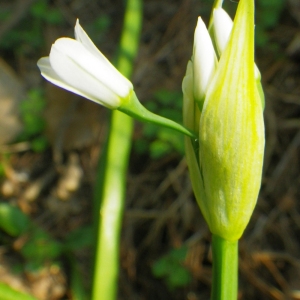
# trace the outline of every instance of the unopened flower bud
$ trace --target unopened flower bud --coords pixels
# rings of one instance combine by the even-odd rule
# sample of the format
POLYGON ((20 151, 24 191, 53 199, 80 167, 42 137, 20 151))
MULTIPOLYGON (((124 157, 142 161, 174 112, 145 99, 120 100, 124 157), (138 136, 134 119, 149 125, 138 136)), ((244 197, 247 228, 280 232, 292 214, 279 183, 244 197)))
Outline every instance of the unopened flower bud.
POLYGON ((219 37, 220 58, 217 67, 211 80, 207 85, 203 107, 200 113, 193 104, 198 100, 192 98, 191 90, 195 90, 196 81, 191 79, 196 70, 191 68, 189 63, 183 83, 184 102, 184 124, 199 134, 199 144, 193 144, 193 140, 185 139, 187 160, 193 187, 198 203, 212 233, 230 241, 239 239, 248 223, 256 203, 261 182, 264 147, 264 132, 263 109, 256 82, 254 67, 254 0, 240 0, 232 30, 223 38, 219 37), (198 125, 198 131, 194 129, 198 125))

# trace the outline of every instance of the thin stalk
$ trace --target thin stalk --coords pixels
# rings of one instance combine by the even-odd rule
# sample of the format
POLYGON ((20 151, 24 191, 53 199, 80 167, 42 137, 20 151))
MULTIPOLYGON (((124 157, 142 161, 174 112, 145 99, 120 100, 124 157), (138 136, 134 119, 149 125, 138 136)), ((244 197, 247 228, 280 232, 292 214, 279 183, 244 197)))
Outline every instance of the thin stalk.
POLYGON ((214 235, 212 237, 213 270, 212 295, 211 300, 237 300, 238 280, 238 241, 228 241, 218 236, 214 235))
POLYGON ((196 140, 196 134, 182 125, 169 119, 153 113, 145 108, 140 102, 137 98, 136 94, 133 91, 131 95, 127 100, 127 102, 117 109, 123 112, 132 117, 143 122, 149 122, 163 127, 172 129, 184 134, 196 140))
POLYGON ((3 300, 17 300, 15 299, 22 300, 36 300, 38 299, 28 294, 18 291, 14 289, 8 285, 2 282, 0 282, 0 299, 3 300))
POLYGON ((82 274, 80 270, 79 266, 73 253, 70 252, 66 254, 71 268, 70 271, 71 275, 70 276, 70 283, 72 294, 72 300, 87 300, 88 298, 86 292, 84 288, 82 274))
MULTIPOLYGON (((119 265, 119 250, 121 226, 123 214, 125 194, 125 182, 131 145, 131 140, 133 128, 133 123, 132 119, 121 112, 117 111, 111 112, 110 129, 107 144, 100 160, 97 177, 95 201, 95 219, 97 226, 97 243, 96 248, 92 294, 92 300, 97 300, 102 299, 109 300, 113 300, 117 298, 117 289, 119 265)), ((120 51, 116 66, 122 74, 129 78, 132 73, 132 65, 138 49, 139 40, 142 17, 142 0, 127 0, 124 22, 120 45, 120 51)))

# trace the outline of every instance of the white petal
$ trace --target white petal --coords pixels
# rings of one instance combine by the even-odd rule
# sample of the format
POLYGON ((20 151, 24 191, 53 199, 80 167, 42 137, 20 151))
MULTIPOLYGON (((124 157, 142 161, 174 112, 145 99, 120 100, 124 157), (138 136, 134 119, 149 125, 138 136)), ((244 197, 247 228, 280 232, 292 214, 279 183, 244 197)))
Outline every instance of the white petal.
POLYGON ((67 90, 82 96, 93 101, 101 104, 113 109, 119 107, 120 103, 119 97, 96 80, 88 74, 83 71, 76 64, 71 61, 64 55, 55 50, 51 52, 51 56, 55 61, 55 65, 60 63, 61 69, 65 69, 65 72, 59 74, 53 69, 51 64, 49 58, 42 58, 38 61, 38 65, 44 78, 56 85, 67 90))
POLYGON ((77 19, 75 27, 75 36, 76 40, 83 44, 87 48, 92 52, 94 52, 96 56, 97 55, 96 53, 99 52, 99 51, 95 45, 84 30, 80 25, 79 22, 79 20, 77 19))
POLYGON ((210 36, 206 27, 204 23, 199 16, 194 38, 193 64, 194 72, 194 96, 196 101, 201 103, 204 99, 207 89, 208 85, 212 78, 217 67, 217 60, 213 45, 210 36))
POLYGON ((99 50, 92 41, 84 30, 80 25, 78 19, 77 19, 75 27, 75 36, 76 40, 82 44, 83 44, 86 49, 97 57, 102 63, 108 67, 115 69, 116 72, 121 76, 123 81, 127 83, 126 84, 132 88, 132 86, 131 82, 120 73, 119 72, 99 50))
POLYGON ((80 27, 79 20, 77 19, 75 27, 75 36, 76 40, 85 46, 89 52, 93 53, 95 56, 99 56, 99 59, 105 64, 107 64, 107 66, 111 65, 109 61, 106 58, 98 49, 81 26, 80 27))
POLYGON ((88 92, 78 89, 78 86, 75 87, 71 84, 66 82, 55 72, 51 66, 50 61, 48 57, 44 57, 40 59, 37 64, 40 70, 42 76, 50 82, 62 88, 79 95, 84 97, 94 102, 99 103, 105 106, 113 109, 119 106, 120 100, 116 95, 107 90, 105 87, 101 90, 98 85, 97 88, 98 95, 91 94, 89 90, 88 92), (106 97, 108 99, 104 101, 106 97), (109 105, 107 101, 107 100, 109 100, 109 105))
POLYGON ((220 56, 222 52, 223 52, 227 44, 233 26, 233 22, 232 20, 225 10, 221 8, 216 8, 218 9, 214 9, 213 15, 214 33, 217 49, 220 56))
POLYGON ((76 65, 87 73, 96 80, 100 82, 114 93, 118 95, 122 98, 126 97, 133 88, 131 83, 122 76, 110 63, 109 65, 105 64, 94 55, 90 52, 80 43, 78 41, 67 38, 58 39, 52 47, 50 55, 50 61, 51 65, 56 72, 61 76, 59 72, 65 73, 69 76, 69 72, 60 66, 59 64, 55 64, 55 60, 51 58, 53 50, 65 55, 69 60, 73 61, 76 65))

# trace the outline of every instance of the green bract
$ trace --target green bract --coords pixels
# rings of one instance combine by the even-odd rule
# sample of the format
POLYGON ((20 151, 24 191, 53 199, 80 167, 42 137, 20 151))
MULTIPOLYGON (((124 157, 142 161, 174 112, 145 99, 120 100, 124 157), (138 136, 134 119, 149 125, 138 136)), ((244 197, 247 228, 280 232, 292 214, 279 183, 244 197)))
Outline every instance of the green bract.
MULTIPOLYGON (((220 39, 225 38, 218 32, 219 24, 215 26, 220 20, 212 19, 213 44, 198 43, 201 39, 196 34, 200 29, 195 30, 194 49, 202 47, 202 52, 209 51, 214 51, 210 56, 220 56, 219 61, 214 65, 208 66, 194 63, 203 59, 195 58, 197 54, 194 50, 192 60, 188 63, 186 76, 183 81, 184 105, 184 125, 197 133, 199 137, 199 146, 189 138, 185 139, 187 159, 194 191, 199 205, 212 233, 230 241, 239 239, 248 223, 256 203, 261 182, 264 147, 264 129, 262 97, 259 70, 255 71, 254 58, 254 0, 240 0, 231 33, 227 34, 226 41, 220 39), (201 79, 197 74, 204 72, 212 73, 209 83, 203 93, 205 97, 203 103, 199 103, 196 85, 203 86, 201 79), (211 50, 211 44, 216 45, 219 51, 211 50)), ((218 18, 219 13, 213 13, 214 18, 218 18)), ((200 18, 197 27, 202 26, 200 18)), ((224 23, 224 28, 228 26, 224 23)))

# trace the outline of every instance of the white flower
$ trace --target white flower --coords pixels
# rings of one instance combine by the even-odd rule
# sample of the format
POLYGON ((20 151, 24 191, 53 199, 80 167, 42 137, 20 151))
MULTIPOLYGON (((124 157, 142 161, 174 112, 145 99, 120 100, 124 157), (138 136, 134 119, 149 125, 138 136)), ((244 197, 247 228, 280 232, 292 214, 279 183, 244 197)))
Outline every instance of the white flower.
POLYGON ((76 40, 68 38, 59 38, 52 46, 49 57, 43 57, 37 62, 43 77, 55 85, 82 96, 88 99, 112 109, 119 108, 122 103, 122 100, 128 97, 133 89, 132 83, 121 74, 105 57, 97 48, 80 25, 78 19, 75 28, 75 36, 76 40))
POLYGON ((199 16, 194 36, 194 44, 192 60, 193 64, 194 95, 195 99, 201 109, 203 104, 208 85, 211 81, 217 67, 217 59, 213 45, 208 31, 202 19, 199 16))

